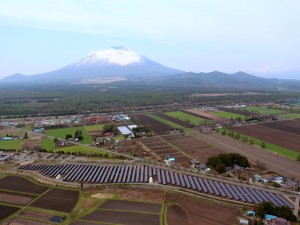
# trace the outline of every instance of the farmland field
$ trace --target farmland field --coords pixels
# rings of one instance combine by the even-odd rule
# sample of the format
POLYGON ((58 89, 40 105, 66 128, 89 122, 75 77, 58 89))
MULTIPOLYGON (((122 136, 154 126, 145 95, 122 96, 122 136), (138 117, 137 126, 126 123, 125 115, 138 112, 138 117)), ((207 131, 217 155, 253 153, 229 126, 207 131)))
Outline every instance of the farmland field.
POLYGON ((258 125, 260 126, 269 128, 274 129, 281 131, 283 131, 289 133, 300 135, 300 121, 292 120, 286 120, 282 121, 278 121, 263 123, 259 123, 258 125))
POLYGON ((172 112, 166 112, 165 114, 172 117, 179 119, 183 121, 188 121, 195 125, 199 125, 204 122, 204 119, 192 115, 181 111, 174 111, 172 112))
POLYGON ((188 113, 192 115, 200 117, 207 120, 224 121, 226 121, 226 119, 220 117, 215 115, 210 114, 199 109, 186 109, 188 110, 184 110, 188 113))
POLYGON ((219 111, 215 111, 213 112, 209 112, 209 114, 213 115, 227 119, 236 119, 241 118, 243 120, 247 119, 247 117, 243 115, 235 113, 229 112, 219 111))
POLYGON ((32 204, 32 206, 53 210, 65 212, 70 212, 75 206, 79 198, 79 192, 77 191, 60 189, 56 188, 54 188, 45 194, 32 204))
POLYGON ((153 113, 153 115, 154 115, 167 120, 186 128, 190 128, 191 126, 191 124, 189 122, 183 121, 179 119, 172 117, 162 113, 153 113))
POLYGON ((69 128, 64 128, 48 130, 44 133, 47 135, 58 138, 63 139, 65 139, 68 134, 72 135, 74 137, 76 130, 81 130, 83 135, 83 140, 80 142, 83 144, 89 144, 93 143, 93 141, 84 127, 71 127, 69 128))
POLYGON ((245 109, 246 110, 252 113, 258 113, 264 115, 278 114, 282 114, 286 112, 285 111, 276 109, 268 108, 264 106, 246 106, 245 109))
POLYGON ((238 132, 267 142, 284 147, 288 149, 300 152, 300 135, 297 135, 292 133, 288 134, 285 132, 278 130, 265 127, 257 125, 246 125, 248 126, 237 127, 233 129, 238 132))
POLYGON ((79 152, 83 154, 92 155, 96 153, 106 154, 111 155, 111 154, 107 152, 101 151, 101 149, 97 150, 99 149, 91 148, 86 146, 82 146, 78 145, 80 146, 73 146, 61 148, 54 151, 54 152, 63 151, 65 152, 63 153, 69 153, 71 154, 76 152, 79 153, 79 152))
POLYGON ((24 142, 26 141, 23 140, 10 140, 6 141, 0 141, 0 149, 12 149, 21 150, 24 142))
POLYGON ((85 126, 85 129, 89 132, 98 131, 103 130, 103 128, 105 124, 97 124, 95 125, 91 125, 85 126))
POLYGON ((167 133, 171 131, 171 126, 168 125, 150 117, 144 114, 135 114, 129 116, 133 118, 135 117, 139 120, 140 124, 144 126, 149 128, 149 129, 154 131, 156 133, 162 135, 167 133))
POLYGON ((48 151, 55 149, 55 144, 53 139, 49 138, 44 138, 42 141, 42 149, 44 149, 48 151))
POLYGON ((40 194, 47 190, 49 188, 47 187, 42 185, 36 184, 25 178, 17 176, 8 176, 1 179, 0 180, 0 189, 2 189, 16 191, 35 194, 40 194))
POLYGON ((32 201, 35 196, 26 194, 16 193, 12 193, 8 192, 0 191, 0 202, 3 202, 12 204, 21 205, 25 205, 32 201))
POLYGON ((5 218, 18 211, 20 209, 16 207, 15 207, 0 205, 0 220, 4 219, 5 218))
POLYGON ((285 114, 279 114, 278 116, 285 119, 293 119, 300 118, 300 113, 287 113, 285 114))

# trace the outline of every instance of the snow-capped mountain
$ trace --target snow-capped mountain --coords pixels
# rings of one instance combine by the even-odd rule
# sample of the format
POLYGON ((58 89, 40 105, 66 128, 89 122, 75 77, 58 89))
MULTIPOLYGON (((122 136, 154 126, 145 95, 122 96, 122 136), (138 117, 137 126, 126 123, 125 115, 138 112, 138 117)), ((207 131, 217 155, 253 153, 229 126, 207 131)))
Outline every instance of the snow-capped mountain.
POLYGON ((153 61, 125 47, 113 47, 99 51, 93 51, 85 57, 60 69, 46 73, 28 76, 17 74, 3 78, 0 82, 13 83, 23 82, 44 83, 52 82, 74 83, 90 81, 101 78, 120 77, 130 79, 130 78, 134 79, 142 77, 156 77, 181 73, 182 71, 170 68, 153 61))

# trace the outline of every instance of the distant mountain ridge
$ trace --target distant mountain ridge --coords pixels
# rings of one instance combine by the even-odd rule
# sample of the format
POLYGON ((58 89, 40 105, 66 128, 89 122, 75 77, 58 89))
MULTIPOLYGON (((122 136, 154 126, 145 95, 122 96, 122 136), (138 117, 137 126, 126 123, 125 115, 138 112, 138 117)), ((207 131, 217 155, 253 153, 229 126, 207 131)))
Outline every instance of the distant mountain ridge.
POLYGON ((32 82, 30 83, 57 83, 55 82, 71 83, 98 78, 117 77, 135 78, 151 76, 151 77, 171 75, 183 72, 179 70, 167 67, 151 60, 125 47, 113 47, 100 51, 96 51, 92 52, 85 57, 60 69, 42 74, 27 76, 20 74, 16 74, 3 78, 0 82, 5 83, 32 82))

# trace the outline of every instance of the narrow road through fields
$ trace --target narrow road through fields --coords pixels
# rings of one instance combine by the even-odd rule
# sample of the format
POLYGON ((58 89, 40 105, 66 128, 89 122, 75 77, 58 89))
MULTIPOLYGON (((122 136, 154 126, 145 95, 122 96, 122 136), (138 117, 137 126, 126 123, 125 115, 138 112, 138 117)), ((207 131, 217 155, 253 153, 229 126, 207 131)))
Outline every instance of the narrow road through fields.
POLYGON ((294 179, 300 179, 300 162, 290 159, 272 152, 255 146, 249 145, 249 143, 245 143, 239 140, 213 132, 210 134, 205 134, 197 132, 191 132, 190 135, 197 139, 198 139, 227 152, 234 152, 239 153, 245 156, 253 163, 260 162, 264 164, 268 170, 273 171, 282 175, 287 176, 294 179))

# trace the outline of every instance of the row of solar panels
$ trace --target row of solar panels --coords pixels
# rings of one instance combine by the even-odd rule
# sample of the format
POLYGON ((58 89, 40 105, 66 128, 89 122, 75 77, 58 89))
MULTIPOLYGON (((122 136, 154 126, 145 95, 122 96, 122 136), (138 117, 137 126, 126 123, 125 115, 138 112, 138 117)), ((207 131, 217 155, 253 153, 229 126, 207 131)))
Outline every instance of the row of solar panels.
POLYGON ((30 164, 25 166, 21 166, 20 169, 25 170, 37 170, 44 174, 51 177, 55 177, 60 174, 60 175, 65 174, 63 181, 79 182, 102 183, 142 183, 149 182, 150 177, 157 181, 158 184, 178 186, 182 188, 186 188, 205 193, 238 201, 250 203, 258 204, 264 201, 272 202, 275 205, 279 206, 284 205, 293 208, 292 204, 279 194, 242 186, 225 183, 212 180, 166 170, 145 165, 129 166, 110 166, 88 165, 72 164, 50 165, 44 165, 30 164))

